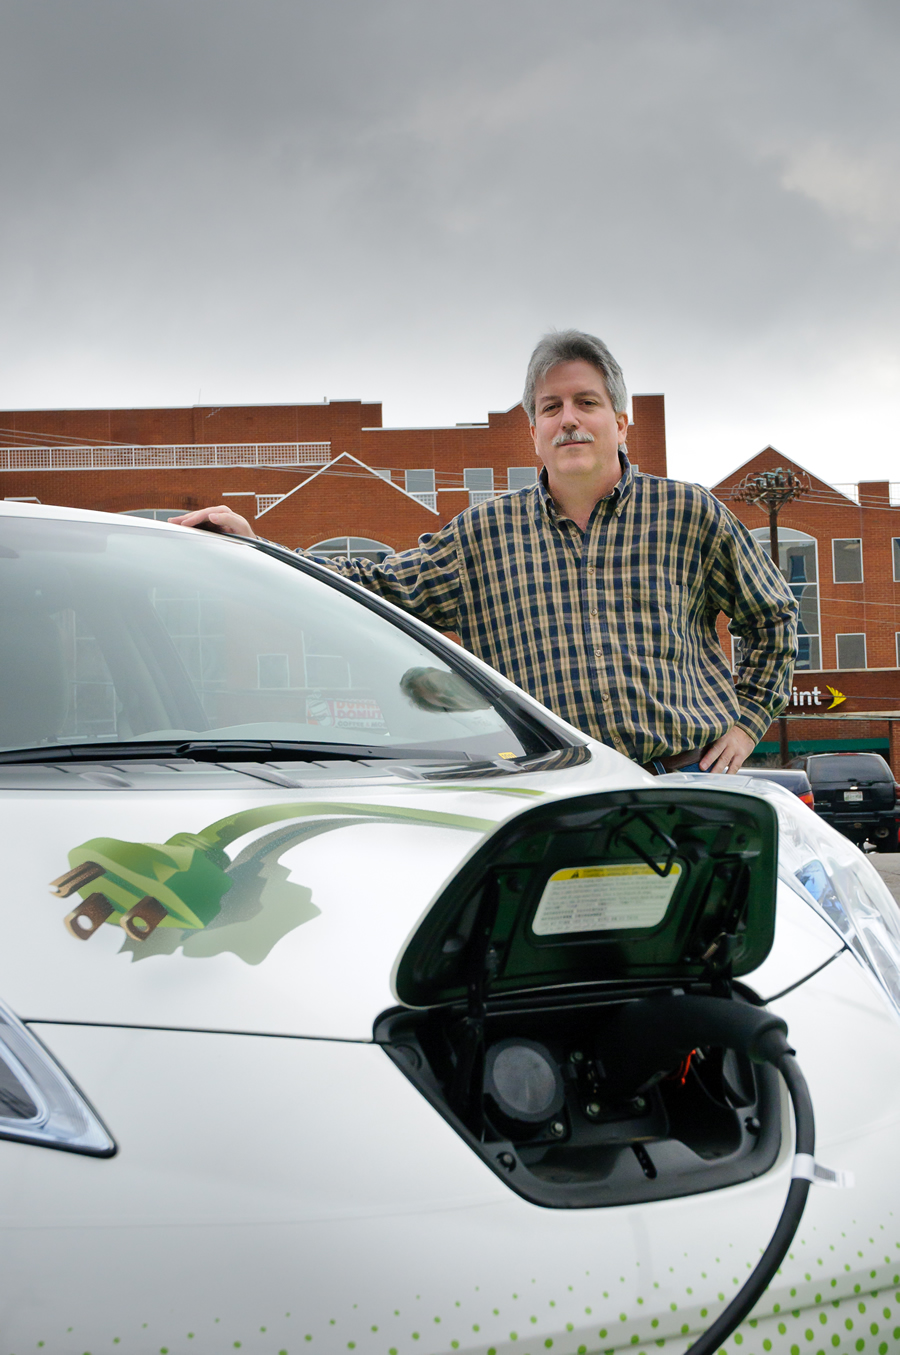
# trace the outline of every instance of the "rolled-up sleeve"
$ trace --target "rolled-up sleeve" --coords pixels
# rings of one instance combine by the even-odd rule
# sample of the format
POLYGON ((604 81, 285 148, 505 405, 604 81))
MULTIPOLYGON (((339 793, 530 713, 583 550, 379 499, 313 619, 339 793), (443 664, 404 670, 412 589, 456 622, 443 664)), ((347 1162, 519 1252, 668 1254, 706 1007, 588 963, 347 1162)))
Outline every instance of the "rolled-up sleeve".
POLYGON ((428 624, 441 630, 452 631, 457 628, 460 589, 459 546, 456 524, 452 522, 437 532, 421 537, 417 548, 387 556, 380 564, 360 558, 318 556, 310 552, 311 558, 384 598, 428 624))
POLYGON ((741 658, 735 673, 735 687, 741 713, 736 725, 758 742, 788 701, 797 647, 797 604, 778 569, 749 531, 723 506, 719 537, 709 577, 710 598, 729 619, 728 630, 742 641, 741 658))

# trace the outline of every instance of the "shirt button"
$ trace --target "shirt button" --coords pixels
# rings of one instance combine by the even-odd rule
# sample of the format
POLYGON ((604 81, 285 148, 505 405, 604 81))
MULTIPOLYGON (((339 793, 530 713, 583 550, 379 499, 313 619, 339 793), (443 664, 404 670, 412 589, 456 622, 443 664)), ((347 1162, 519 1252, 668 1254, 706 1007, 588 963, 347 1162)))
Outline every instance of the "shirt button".
POLYGON ((588 566, 586 570, 587 576, 593 576, 597 573, 595 567, 588 566))
POLYGON ((595 657, 602 657, 603 652, 601 648, 596 648, 592 651, 595 657))
POLYGON ((599 616, 599 608, 591 608, 589 614, 592 616, 599 616))
POLYGON ((603 702, 607 702, 610 700, 610 696, 608 692, 599 693, 603 702))

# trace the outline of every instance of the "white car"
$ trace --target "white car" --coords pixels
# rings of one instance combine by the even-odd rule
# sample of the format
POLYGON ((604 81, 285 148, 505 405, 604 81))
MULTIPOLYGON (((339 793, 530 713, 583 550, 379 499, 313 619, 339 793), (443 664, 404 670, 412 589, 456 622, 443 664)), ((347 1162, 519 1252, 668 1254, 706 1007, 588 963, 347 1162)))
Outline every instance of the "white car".
POLYGON ((745 777, 653 776, 569 727, 458 647, 320 566, 275 547, 118 516, 8 503, 0 508, 0 781, 4 808, 0 1052, 0 1355, 225 1355, 338 1355, 581 1355, 601 1351, 883 1355, 900 1350, 900 1183, 894 1163, 900 1119, 900 931, 892 899, 865 857, 787 791, 745 777), (814 1147, 800 1067, 808 1084, 819 1137, 814 1147))

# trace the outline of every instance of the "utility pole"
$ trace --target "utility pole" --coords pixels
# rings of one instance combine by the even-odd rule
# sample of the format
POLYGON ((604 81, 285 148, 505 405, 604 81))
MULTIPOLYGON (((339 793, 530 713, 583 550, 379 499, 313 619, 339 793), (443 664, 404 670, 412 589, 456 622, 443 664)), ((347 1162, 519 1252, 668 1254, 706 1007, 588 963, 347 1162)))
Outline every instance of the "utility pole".
MULTIPOLYGON (((798 499, 811 488, 807 477, 799 475, 793 470, 780 467, 774 470, 756 472, 748 475, 732 490, 731 498, 753 504, 769 515, 770 555, 780 573, 778 530, 778 515, 785 505, 798 499)), ((781 766, 786 766, 790 760, 787 716, 781 714, 778 721, 781 766)))

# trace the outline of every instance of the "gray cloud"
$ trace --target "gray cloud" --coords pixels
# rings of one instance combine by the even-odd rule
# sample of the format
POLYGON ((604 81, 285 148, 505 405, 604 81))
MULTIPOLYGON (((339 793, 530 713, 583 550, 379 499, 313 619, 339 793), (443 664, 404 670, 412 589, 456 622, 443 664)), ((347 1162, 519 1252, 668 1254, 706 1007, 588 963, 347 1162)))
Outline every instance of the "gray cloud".
POLYGON ((0 404, 45 406, 210 401, 383 398, 390 422, 455 422, 516 401, 529 348, 543 328, 576 324, 602 333, 621 357, 632 389, 667 392, 674 472, 711 481, 770 441, 833 480, 890 474, 900 393, 898 326, 898 19, 894 5, 868 0, 760 0, 566 0, 551 9, 535 0, 306 4, 237 0, 8 0, 0 13, 0 164, 6 209, 0 216, 0 284, 6 299, 0 404))

